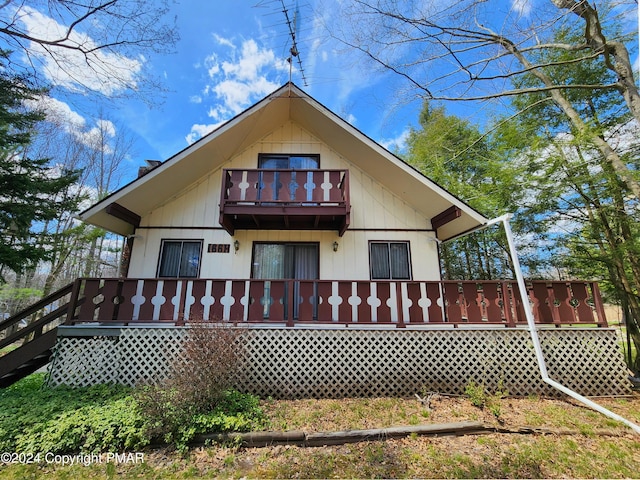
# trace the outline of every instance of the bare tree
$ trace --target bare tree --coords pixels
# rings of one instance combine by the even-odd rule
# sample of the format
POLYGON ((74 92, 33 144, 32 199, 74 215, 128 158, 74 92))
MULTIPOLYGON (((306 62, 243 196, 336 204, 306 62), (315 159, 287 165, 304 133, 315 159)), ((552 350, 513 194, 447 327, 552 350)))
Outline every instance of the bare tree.
MULTIPOLYGON (((533 156, 530 173, 540 175, 540 181, 529 182, 531 207, 536 214, 544 213, 547 224, 566 222, 570 229, 563 244, 555 233, 555 241, 568 249, 566 264, 584 275, 606 275, 615 295, 630 314, 626 320, 636 346, 640 345, 640 259, 637 239, 640 225, 636 211, 640 194, 639 160, 637 134, 625 141, 619 133, 628 127, 640 124, 640 95, 636 86, 627 44, 636 32, 636 2, 592 2, 581 0, 551 0, 536 2, 535 10, 499 9, 506 4, 479 0, 464 0, 454 3, 388 0, 354 0, 348 10, 343 29, 333 34, 384 69, 397 73, 430 100, 494 102, 510 112, 495 128, 515 129, 503 138, 510 143, 508 161, 533 156), (627 25, 633 34, 624 34, 623 25, 627 25)), ((640 355, 629 363, 636 373, 640 372, 640 355)), ((526 6, 525 2, 514 2, 510 5, 526 6)))
POLYGON ((165 21, 169 11, 169 0, 157 0, 152 2, 137 0, 3 0, 0 4, 0 42, 5 43, 0 48, 22 52, 26 60, 21 64, 12 64, 13 69, 28 69, 30 76, 44 76, 45 83, 61 85, 70 90, 92 91, 111 96, 130 91, 138 91, 146 85, 156 87, 150 76, 141 81, 145 66, 143 54, 153 52, 165 52, 171 49, 178 37, 174 21, 165 21))
MULTIPOLYGON (((38 134, 30 149, 33 153, 50 159, 53 175, 57 171, 78 170, 82 172, 77 182, 56 194, 57 198, 66 200, 81 208, 81 204, 102 198, 119 185, 124 163, 133 152, 133 144, 131 136, 123 126, 114 123, 102 114, 94 122, 94 126, 71 124, 65 118, 58 118, 52 112, 45 121, 38 124, 38 134)), ((51 256, 49 262, 41 267, 45 273, 43 290, 45 294, 79 276, 100 276, 106 271, 117 272, 118 260, 115 250, 120 248, 119 239, 101 229, 81 223, 75 218, 77 210, 61 210, 56 217, 41 225, 42 241, 47 241, 51 256)))
POLYGON ((486 101, 502 99, 524 94, 545 93, 539 102, 554 102, 567 118, 576 134, 588 137, 635 197, 640 199, 640 184, 619 153, 605 138, 590 128, 589 119, 583 117, 570 99, 571 90, 598 92, 611 90, 619 92, 630 114, 640 123, 640 94, 636 86, 629 53, 623 37, 607 37, 605 21, 609 24, 619 21, 620 7, 614 4, 601 12, 587 1, 565 0, 552 0, 541 8, 526 15, 513 9, 505 12, 498 12, 494 3, 481 0, 468 0, 452 3, 385 0, 354 0, 344 13, 345 22, 341 30, 334 32, 334 36, 381 66, 405 78, 408 83, 429 99, 448 101, 486 101), (613 79, 610 83, 584 84, 559 84, 547 73, 547 69, 594 60, 602 62, 612 74, 613 79), (582 22, 584 33, 577 43, 557 41, 556 31, 582 22), (538 80, 533 86, 521 79, 532 76, 538 80), (572 52, 563 60, 558 60, 558 52, 572 52))

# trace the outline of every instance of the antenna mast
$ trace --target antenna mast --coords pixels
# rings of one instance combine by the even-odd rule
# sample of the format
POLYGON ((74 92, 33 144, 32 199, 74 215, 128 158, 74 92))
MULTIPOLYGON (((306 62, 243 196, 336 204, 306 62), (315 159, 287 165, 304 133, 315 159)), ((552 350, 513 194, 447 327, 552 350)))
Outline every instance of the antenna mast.
POLYGON ((291 19, 287 8, 283 0, 280 0, 285 17, 292 43, 290 50, 290 55, 287 59, 290 65, 289 72, 289 80, 291 83, 292 77, 292 71, 294 58, 296 58, 304 86, 308 86, 301 60, 296 37, 298 30, 299 32, 300 16, 299 7, 296 0, 295 12, 294 10, 293 20, 291 19))

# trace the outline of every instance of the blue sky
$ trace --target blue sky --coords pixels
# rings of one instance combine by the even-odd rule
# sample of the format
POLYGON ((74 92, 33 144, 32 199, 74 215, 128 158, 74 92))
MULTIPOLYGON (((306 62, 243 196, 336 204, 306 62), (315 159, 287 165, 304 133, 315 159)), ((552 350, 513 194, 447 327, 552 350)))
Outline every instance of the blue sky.
MULTIPOLYGON (((322 22, 314 12, 318 5, 304 2, 299 9, 300 24, 297 36, 304 76, 299 72, 297 60, 291 72, 287 61, 291 40, 280 0, 263 0, 184 0, 174 7, 180 39, 173 54, 147 55, 144 60, 151 73, 161 80, 166 90, 144 101, 136 98, 107 100, 80 96, 72 93, 73 87, 50 68, 49 81, 58 87, 53 90, 48 108, 89 134, 94 128, 98 112, 102 112, 112 123, 112 130, 124 129, 133 134, 135 144, 130 161, 131 175, 123 175, 123 181, 129 180, 145 159, 165 160, 289 81, 290 73, 292 81, 319 101, 376 140, 391 148, 401 142, 410 124, 415 123, 421 103, 418 99, 408 103, 396 94, 399 83, 393 76, 366 71, 355 57, 345 52, 344 47, 328 37, 322 22)), ((289 15, 293 18, 295 2, 286 0, 289 15)), ((98 88, 108 95, 111 91, 107 81, 98 88)), ((37 21, 44 25, 47 19, 38 17, 37 21)), ((137 69, 134 58, 130 70, 137 69)))
MULTIPOLYGON (((110 131, 125 130, 134 137, 134 146, 130 160, 131 175, 124 175, 122 181, 130 180, 145 159, 165 160, 219 125, 251 105, 289 80, 289 66, 287 59, 291 42, 280 0, 183 0, 174 5, 171 14, 176 16, 180 39, 173 54, 148 54, 143 58, 117 58, 116 62, 134 77, 142 63, 163 82, 166 92, 151 95, 145 102, 137 98, 110 100, 72 95, 73 81, 56 72, 55 66, 49 66, 48 79, 55 87, 48 107, 66 120, 70 130, 90 135, 96 125, 96 117, 100 111, 108 118, 110 131)), ((344 46, 331 38, 326 27, 337 28, 336 13, 338 4, 345 4, 347 0, 299 0, 300 23, 297 37, 306 83, 297 69, 292 72, 292 80, 320 102, 378 142, 393 150, 395 145, 401 146, 410 126, 416 125, 422 102, 398 76, 378 71, 344 46)), ((548 5, 549 0, 492 0, 497 21, 504 22, 505 12, 524 20, 535 13, 537 6, 548 5)), ((44 0, 33 0, 33 7, 23 6, 29 13, 24 19, 32 30, 50 31, 58 27, 45 16, 44 0)), ((447 105, 454 112, 476 123, 485 119, 488 111, 475 105, 447 105)), ((106 78, 94 86, 108 97, 114 88, 106 78)), ((295 11, 296 0, 283 0, 292 19, 295 11)), ((448 2, 439 0, 433 4, 445 9, 448 2)), ((79 64, 78 76, 84 72, 79 64)))
MULTIPOLYGON (((154 72, 164 78, 169 89, 164 104, 157 109, 146 109, 139 105, 129 105, 121 111, 128 123, 146 143, 147 157, 165 159, 216 126, 248 107, 288 81, 290 72, 287 60, 291 43, 280 2, 270 2, 265 6, 259 6, 259 0, 219 0, 215 2, 199 2, 196 10, 183 2, 177 9, 178 26, 181 37, 176 54, 152 58, 154 72)), ((300 8, 299 48, 306 84, 295 61, 291 79, 316 99, 378 141, 392 142, 406 131, 408 124, 416 119, 416 104, 407 106, 396 112, 395 101, 387 96, 395 79, 363 75, 361 67, 353 57, 338 51, 344 48, 328 38, 314 15, 313 6, 307 4, 300 8)), ((293 6, 293 1, 284 3, 293 6)), ((288 15, 293 16, 293 7, 288 15)))

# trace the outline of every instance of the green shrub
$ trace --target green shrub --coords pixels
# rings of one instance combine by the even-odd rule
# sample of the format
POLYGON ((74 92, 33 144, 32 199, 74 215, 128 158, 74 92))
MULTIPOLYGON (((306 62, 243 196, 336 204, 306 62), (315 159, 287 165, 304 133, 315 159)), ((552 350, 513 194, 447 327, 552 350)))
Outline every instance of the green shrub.
POLYGON ((477 384, 474 382, 470 382, 465 388, 465 393, 473 405, 481 409, 487 407, 492 414, 497 418, 499 418, 501 414, 501 399, 502 399, 508 396, 508 392, 500 381, 498 387, 494 393, 490 393, 483 384, 477 384))
POLYGON ((474 382, 470 382, 465 388, 465 394, 470 400, 472 404, 477 407, 482 409, 486 405, 488 393, 486 391, 485 386, 481 384, 477 384, 474 382))
POLYGON ((267 421, 263 411, 259 405, 258 397, 233 390, 227 390, 217 395, 218 399, 216 406, 212 409, 204 410, 191 405, 178 403, 183 397, 173 389, 168 389, 158 386, 143 386, 138 391, 136 397, 141 409, 147 416, 147 435, 153 440, 162 441, 173 444, 181 451, 186 451, 189 442, 198 434, 205 433, 239 432, 265 428, 267 421))

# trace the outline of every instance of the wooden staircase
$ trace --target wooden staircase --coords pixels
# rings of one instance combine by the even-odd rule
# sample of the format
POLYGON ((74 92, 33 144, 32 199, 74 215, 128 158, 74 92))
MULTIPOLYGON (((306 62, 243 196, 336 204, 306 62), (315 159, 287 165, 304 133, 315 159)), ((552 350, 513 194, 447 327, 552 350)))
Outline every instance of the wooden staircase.
POLYGON ((19 313, 7 319, 0 322, 0 353, 5 348, 7 353, 0 354, 0 388, 4 388, 12 384, 37 370, 49 362, 57 336, 57 326, 65 322, 69 312, 70 298, 74 282, 53 293, 19 313), (11 346, 17 347, 13 349, 7 348, 11 346))

